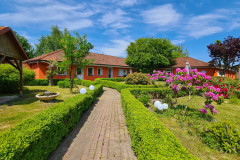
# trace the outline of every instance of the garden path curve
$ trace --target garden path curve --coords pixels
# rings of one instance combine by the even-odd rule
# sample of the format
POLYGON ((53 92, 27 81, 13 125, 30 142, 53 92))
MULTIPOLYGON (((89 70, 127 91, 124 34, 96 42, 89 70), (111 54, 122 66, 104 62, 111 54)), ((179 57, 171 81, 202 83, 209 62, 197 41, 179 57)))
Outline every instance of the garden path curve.
POLYGON ((71 133, 58 147, 48 158, 50 160, 57 160, 61 159, 66 160, 85 160, 92 159, 97 160, 101 159, 105 160, 107 159, 112 160, 116 159, 123 160, 133 160, 137 159, 134 153, 131 148, 131 140, 126 126, 124 113, 121 104, 120 93, 113 89, 108 88, 104 88, 104 92, 99 98, 92 106, 83 116, 76 128, 71 133))

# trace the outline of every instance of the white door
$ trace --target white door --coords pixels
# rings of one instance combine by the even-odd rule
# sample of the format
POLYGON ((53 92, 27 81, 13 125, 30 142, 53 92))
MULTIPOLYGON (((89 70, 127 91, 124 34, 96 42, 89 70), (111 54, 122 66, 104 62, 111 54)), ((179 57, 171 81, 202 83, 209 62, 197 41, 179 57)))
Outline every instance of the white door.
POLYGON ((77 77, 75 78, 80 79, 84 79, 84 72, 82 68, 81 73, 78 73, 77 71, 77 77))
POLYGON ((112 78, 113 76, 113 69, 112 68, 108 68, 108 78, 112 78))

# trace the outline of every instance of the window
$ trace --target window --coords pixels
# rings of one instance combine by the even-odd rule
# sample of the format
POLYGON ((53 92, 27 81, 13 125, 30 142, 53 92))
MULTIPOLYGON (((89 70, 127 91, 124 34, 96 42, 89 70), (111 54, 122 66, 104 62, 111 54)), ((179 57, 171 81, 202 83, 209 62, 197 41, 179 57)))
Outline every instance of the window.
POLYGON ((219 70, 218 72, 218 76, 222 76, 225 77, 225 73, 226 74, 224 70, 219 70))
POLYGON ((127 73, 126 69, 118 69, 118 76, 121 77, 128 75, 127 74, 127 73))
POLYGON ((67 73, 66 69, 65 69, 58 67, 57 68, 57 75, 67 75, 67 73))
POLYGON ((94 74, 94 68, 89 68, 87 69, 88 75, 89 76, 93 76, 94 74))
POLYGON ((103 69, 102 68, 98 68, 98 76, 102 76, 103 74, 103 69))
POLYGON ((171 73, 171 69, 166 69, 165 72, 170 74, 171 73))
POLYGON ((202 70, 201 73, 205 73, 206 75, 206 71, 204 70, 202 70))

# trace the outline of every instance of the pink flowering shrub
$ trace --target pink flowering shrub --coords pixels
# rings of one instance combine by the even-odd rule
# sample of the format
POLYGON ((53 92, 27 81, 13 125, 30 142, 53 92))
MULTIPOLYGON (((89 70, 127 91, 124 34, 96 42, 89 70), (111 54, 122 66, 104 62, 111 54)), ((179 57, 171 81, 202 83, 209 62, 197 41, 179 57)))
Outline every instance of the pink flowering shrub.
POLYGON ((196 92, 200 93, 204 93, 203 94, 206 99, 204 108, 200 109, 200 110, 203 114, 207 114, 208 110, 213 114, 217 114, 218 113, 214 106, 212 104, 213 101, 218 102, 216 103, 221 104, 223 101, 223 97, 219 94, 221 91, 221 89, 215 87, 210 83, 211 77, 207 75, 204 73, 198 72, 197 69, 191 69, 189 73, 190 74, 187 74, 187 70, 178 68, 177 67, 176 71, 178 75, 176 76, 173 74, 169 74, 159 71, 154 71, 152 75, 149 74, 148 76, 151 76, 150 80, 158 80, 162 78, 166 79, 165 85, 170 87, 174 92, 174 94, 177 94, 180 90, 185 91, 187 92, 189 96, 187 104, 184 113, 185 114, 188 107, 188 104, 191 98, 191 95, 195 94, 196 92))

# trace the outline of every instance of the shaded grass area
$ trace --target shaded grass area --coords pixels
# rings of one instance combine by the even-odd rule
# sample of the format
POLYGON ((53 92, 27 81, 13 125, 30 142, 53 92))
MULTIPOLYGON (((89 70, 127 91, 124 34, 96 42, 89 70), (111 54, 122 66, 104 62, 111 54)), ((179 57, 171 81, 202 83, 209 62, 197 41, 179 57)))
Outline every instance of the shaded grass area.
MULTIPOLYGON (((24 120, 32 117, 38 113, 50 107, 55 104, 61 103, 62 102, 68 98, 72 97, 77 94, 70 94, 69 88, 60 88, 57 86, 26 86, 24 92, 23 96, 13 101, 0 105, 0 134, 1 134, 11 128, 18 124, 24 120), (44 92, 46 91, 50 91, 59 92, 60 94, 54 101, 48 102, 43 102, 38 99, 34 96, 40 92, 44 92)), ((75 93, 79 90, 75 89, 75 93)), ((79 88, 83 86, 78 86, 79 88)))
POLYGON ((197 96, 191 100, 188 111, 187 116, 183 116, 182 114, 188 97, 182 97, 177 99, 177 103, 169 109, 163 112, 161 111, 157 111, 155 107, 151 106, 153 109, 154 113, 166 127, 168 127, 188 150, 190 153, 203 160, 209 159, 218 160, 232 160, 232 159, 236 160, 240 160, 240 155, 224 153, 220 151, 212 149, 203 143, 199 135, 202 128, 208 125, 211 125, 216 122, 220 122, 227 121, 231 123, 240 129, 240 105, 239 101, 234 100, 234 104, 231 99, 225 100, 225 102, 221 105, 214 104, 216 109, 219 113, 216 115, 211 115, 209 112, 207 115, 203 115, 199 110, 203 108, 205 99, 199 96, 197 96))

